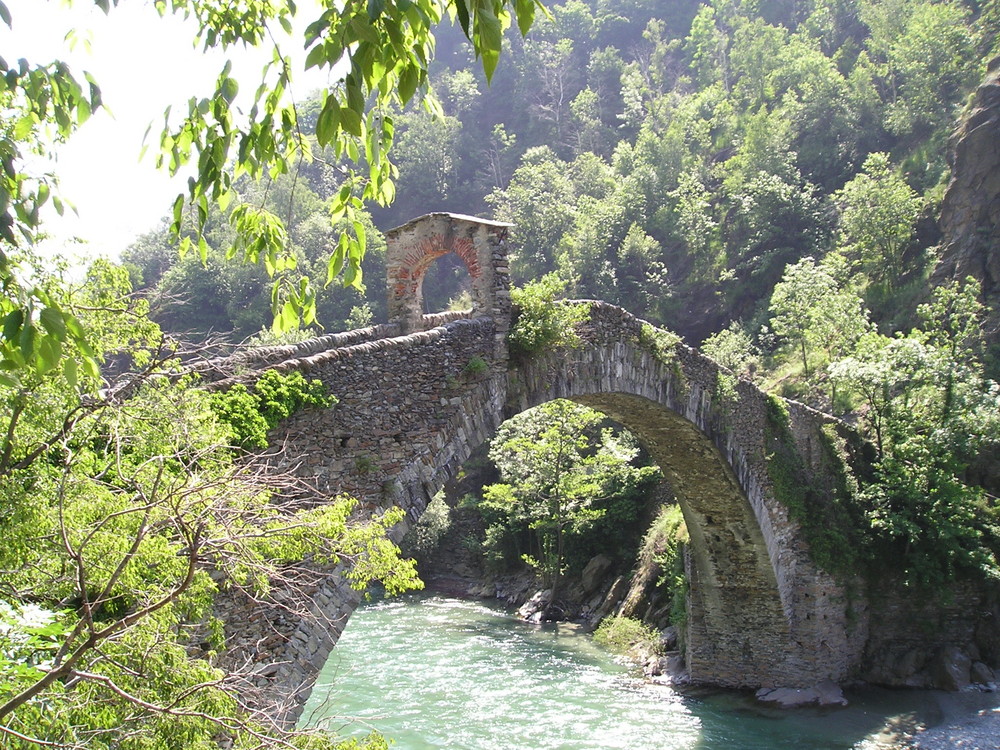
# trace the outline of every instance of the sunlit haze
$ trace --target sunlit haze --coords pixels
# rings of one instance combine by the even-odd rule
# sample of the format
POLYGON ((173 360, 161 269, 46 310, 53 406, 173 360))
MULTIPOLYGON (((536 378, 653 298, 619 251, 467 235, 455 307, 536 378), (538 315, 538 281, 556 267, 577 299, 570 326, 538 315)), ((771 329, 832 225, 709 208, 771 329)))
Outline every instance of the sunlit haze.
MULTIPOLYGON (((8 65, 22 57, 37 65, 59 58, 68 62, 78 76, 88 70, 99 83, 108 112, 98 112, 59 152, 55 170, 60 180, 62 197, 77 208, 78 216, 69 211, 61 218, 51 208, 45 216, 45 227, 50 236, 42 248, 49 252, 62 252, 69 256, 117 256, 137 235, 154 228, 168 212, 174 196, 184 189, 187 174, 172 179, 155 168, 155 149, 166 106, 181 107, 192 96, 208 96, 227 57, 233 58, 235 74, 246 93, 256 88, 269 51, 237 49, 204 53, 193 45, 194 25, 174 17, 161 18, 148 3, 126 2, 106 15, 89 2, 78 2, 71 8, 54 0, 5 0, 13 20, 13 30, 0 23, 0 47, 8 65), (140 163, 143 138, 151 123, 149 151, 140 163), (77 43, 71 48, 66 35, 74 29, 77 43)), ((325 78, 314 75, 307 79, 300 75, 294 93, 298 99, 324 84, 325 78)), ((286 41, 286 54, 300 52, 301 43, 286 41)), ((299 18, 309 18, 308 3, 301 3, 299 18)))

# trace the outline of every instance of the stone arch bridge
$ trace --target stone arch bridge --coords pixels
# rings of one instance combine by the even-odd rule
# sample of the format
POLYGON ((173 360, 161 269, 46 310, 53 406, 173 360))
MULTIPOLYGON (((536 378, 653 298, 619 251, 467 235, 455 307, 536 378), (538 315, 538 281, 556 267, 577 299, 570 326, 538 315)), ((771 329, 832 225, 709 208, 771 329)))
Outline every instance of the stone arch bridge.
MULTIPOLYGON (((687 346, 660 347, 648 326, 618 307, 591 301, 589 320, 580 328, 583 346, 511 360, 505 343, 511 320, 505 241, 508 225, 451 214, 430 214, 389 233, 388 264, 389 324, 318 338, 299 345, 255 350, 226 363, 252 374, 266 369, 295 370, 322 381, 339 402, 331 408, 294 414, 271 437, 283 446, 280 462, 314 481, 323 494, 352 493, 370 507, 401 505, 410 523, 419 518, 427 503, 478 446, 490 439, 502 421, 518 412, 556 398, 567 398, 603 411, 632 430, 657 461, 681 507, 691 536, 687 661, 692 681, 731 687, 805 687, 846 678, 858 664, 866 638, 864 621, 850 615, 844 589, 811 562, 806 541, 775 494, 767 463, 774 450, 768 419, 774 404, 750 382, 737 382, 736 397, 720 397, 719 380, 727 374, 715 363, 687 346), (474 306, 472 312, 423 315, 420 290, 424 274, 436 257, 454 251, 464 260, 472 278, 474 306)), ((296 720, 314 679, 359 598, 336 574, 318 579, 311 590, 316 619, 284 620, 262 611, 227 618, 237 644, 230 658, 257 662, 254 680, 285 722, 296 720)), ((797 403, 786 401, 788 441, 805 469, 824 474, 823 429, 836 421, 797 403)))

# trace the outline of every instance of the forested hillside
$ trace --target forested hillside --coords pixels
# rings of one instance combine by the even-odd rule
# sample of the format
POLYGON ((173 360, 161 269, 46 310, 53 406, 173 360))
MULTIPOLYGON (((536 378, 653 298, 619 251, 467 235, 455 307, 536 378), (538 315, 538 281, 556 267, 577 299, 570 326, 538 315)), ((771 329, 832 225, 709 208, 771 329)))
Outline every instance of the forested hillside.
MULTIPOLYGON (((517 284, 554 271, 567 283, 568 296, 603 298, 678 331, 695 345, 736 320, 755 335, 768 321, 767 301, 789 262, 834 255, 838 276, 860 292, 885 333, 916 323, 915 304, 925 299, 938 236, 935 216, 948 178, 947 139, 996 46, 997 5, 916 0, 813 2, 571 2, 550 5, 551 19, 540 19, 526 39, 510 34, 510 48, 488 85, 455 26, 439 32, 433 78, 440 109, 415 106, 395 114, 396 201, 387 208, 372 206, 375 226, 384 231, 424 212, 442 210, 491 216, 514 223, 512 273, 517 284)), ((178 262, 163 232, 146 236, 123 256, 141 272, 142 284, 171 299, 186 298, 199 313, 160 305, 158 318, 171 329, 247 336, 265 324, 269 290, 264 273, 219 263, 233 232, 223 217, 210 221, 208 273, 196 258, 178 262)), ((337 164, 321 158, 267 187, 243 188, 288 221, 301 264, 320 285, 327 277, 320 262, 337 238, 325 216, 325 200, 340 188, 337 164)), ((367 254, 367 294, 327 290, 318 321, 331 330, 383 315, 381 247, 376 240, 367 254)), ((425 290, 430 308, 441 309, 462 292, 462 271, 444 260, 425 290)), ((306 106, 305 122, 319 115, 320 103, 306 106)))
MULTIPOLYGON (((431 210, 477 214, 511 222, 511 273, 517 286, 545 277, 546 294, 606 299, 678 334, 742 376, 757 379, 764 387, 857 422, 876 447, 875 482, 852 496, 846 539, 863 556, 890 549, 913 579, 939 580, 961 569, 996 572, 1000 541, 988 497, 1000 489, 1000 470, 992 459, 1000 423, 995 356, 990 353, 978 280, 930 281, 941 252, 940 205, 950 178, 949 140, 998 47, 999 4, 920 0, 812 0, 805 2, 682 2, 571 0, 549 6, 525 38, 509 33, 509 49, 488 85, 457 27, 440 28, 432 75, 436 97, 393 113, 396 200, 366 217, 365 291, 328 287, 319 299, 317 325, 334 331, 385 319, 383 231, 431 210)), ((149 234, 122 255, 153 303, 153 317, 174 333, 238 341, 267 327, 271 285, 263 269, 223 262, 233 236, 232 220, 209 214, 207 262, 192 254, 178 261, 166 230, 149 234)), ((341 166, 329 151, 299 170, 264 185, 241 181, 240 192, 285 219, 298 263, 289 276, 304 272, 320 287, 328 278, 327 256, 347 222, 331 229, 325 201, 341 188, 341 166)), ((424 294, 430 311, 464 305, 465 271, 453 256, 445 256, 425 279, 424 294)), ((317 100, 302 109, 308 131, 324 109, 317 100)))

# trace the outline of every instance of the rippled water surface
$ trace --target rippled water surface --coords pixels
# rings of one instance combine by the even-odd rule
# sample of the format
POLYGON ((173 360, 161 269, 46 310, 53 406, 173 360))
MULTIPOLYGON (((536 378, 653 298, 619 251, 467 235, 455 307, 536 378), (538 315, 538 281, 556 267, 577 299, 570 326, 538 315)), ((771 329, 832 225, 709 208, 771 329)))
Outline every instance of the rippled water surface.
POLYGON ((740 750, 871 748, 879 746, 870 738, 895 717, 904 722, 938 720, 940 712, 932 694, 879 692, 853 697, 849 708, 784 710, 760 708, 749 696, 737 693, 679 694, 666 687, 644 683, 628 668, 617 663, 576 628, 567 625, 538 627, 521 623, 503 611, 480 603, 430 597, 408 597, 364 606, 355 613, 321 675, 303 714, 303 724, 324 726, 341 735, 365 735, 373 728, 392 739, 400 750, 451 748, 460 750, 597 750, 606 748, 740 750))

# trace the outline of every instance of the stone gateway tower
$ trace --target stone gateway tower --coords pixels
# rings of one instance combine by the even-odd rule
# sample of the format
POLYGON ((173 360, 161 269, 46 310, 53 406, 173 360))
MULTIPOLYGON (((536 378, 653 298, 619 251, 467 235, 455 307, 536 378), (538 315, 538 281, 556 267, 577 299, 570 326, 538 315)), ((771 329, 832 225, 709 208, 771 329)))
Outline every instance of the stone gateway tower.
POLYGON ((387 270, 388 320, 390 324, 398 324, 403 335, 424 330, 422 285, 425 275, 436 259, 453 252, 463 261, 470 275, 472 287, 472 317, 489 317, 496 321, 498 340, 505 339, 507 332, 504 323, 510 319, 509 273, 505 242, 508 230, 512 225, 459 214, 432 213, 417 218, 387 233, 387 270))

